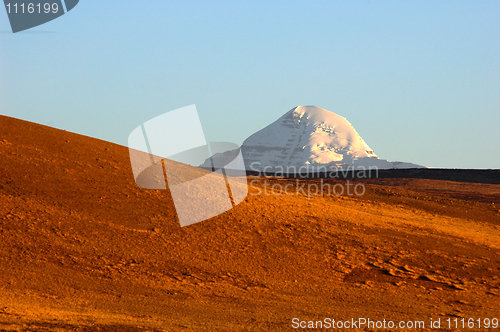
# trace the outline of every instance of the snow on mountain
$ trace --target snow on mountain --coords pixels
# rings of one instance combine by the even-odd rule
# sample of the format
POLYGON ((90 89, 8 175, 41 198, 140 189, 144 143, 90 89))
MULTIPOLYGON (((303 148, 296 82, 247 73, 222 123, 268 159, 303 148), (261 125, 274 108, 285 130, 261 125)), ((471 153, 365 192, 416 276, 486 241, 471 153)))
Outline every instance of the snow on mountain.
MULTIPOLYGON (((250 136, 243 143, 241 147, 246 170, 261 171, 285 171, 290 170, 298 172, 300 168, 320 168, 324 170, 335 170, 341 168, 360 168, 377 167, 381 169, 402 168, 419 168, 423 167, 412 163, 392 162, 380 159, 345 118, 327 110, 313 106, 298 106, 289 111, 273 123, 250 136)), ((227 152, 223 154, 217 154, 213 155, 213 160, 230 159, 233 153, 227 152)), ((211 161, 207 160, 201 167, 208 167, 211 161)))

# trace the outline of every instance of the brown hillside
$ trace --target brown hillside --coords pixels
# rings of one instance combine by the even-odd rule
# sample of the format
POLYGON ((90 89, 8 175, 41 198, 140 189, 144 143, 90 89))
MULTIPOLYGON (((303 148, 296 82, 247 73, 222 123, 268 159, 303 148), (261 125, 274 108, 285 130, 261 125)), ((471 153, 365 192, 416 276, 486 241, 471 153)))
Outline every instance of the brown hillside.
MULTIPOLYGON (((135 186, 126 147, 7 117, 0 118, 0 331, 293 331, 292 320, 353 319, 424 321, 429 332, 431 319, 441 319, 441 331, 462 330, 445 326, 445 319, 467 319, 500 318, 500 185, 417 179, 383 179, 349 180, 367 186, 364 196, 306 195, 263 194, 264 183, 275 184, 275 189, 320 183, 322 180, 295 180, 251 178, 250 195, 235 208, 215 218, 183 228, 179 225, 169 191, 145 190, 135 186)), ((346 185, 346 180, 328 180, 322 183, 346 185)))

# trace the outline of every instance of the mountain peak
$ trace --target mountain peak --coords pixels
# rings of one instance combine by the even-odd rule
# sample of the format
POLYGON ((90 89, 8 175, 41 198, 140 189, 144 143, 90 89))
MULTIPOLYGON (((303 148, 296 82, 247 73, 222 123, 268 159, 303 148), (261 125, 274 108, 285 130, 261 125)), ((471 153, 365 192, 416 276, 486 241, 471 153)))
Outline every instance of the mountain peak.
MULTIPOLYGON (((258 171, 267 170, 283 171, 285 169, 297 170, 302 167, 320 167, 324 170, 334 170, 340 168, 359 168, 376 167, 385 169, 396 168, 417 168, 423 166, 407 163, 382 161, 362 138, 346 118, 322 108, 314 106, 297 106, 286 113, 274 122, 250 136, 244 141, 241 147, 246 170, 258 171)), ((223 157, 216 154, 214 158, 223 157)))
POLYGON ((305 165, 327 165, 338 162, 351 164, 354 159, 377 157, 373 151, 365 142, 350 123, 344 117, 316 106, 298 106, 289 111, 276 121, 268 126, 252 135, 244 141, 242 147, 244 151, 244 157, 247 162, 259 162, 266 166, 284 166, 291 165, 299 167, 305 165))

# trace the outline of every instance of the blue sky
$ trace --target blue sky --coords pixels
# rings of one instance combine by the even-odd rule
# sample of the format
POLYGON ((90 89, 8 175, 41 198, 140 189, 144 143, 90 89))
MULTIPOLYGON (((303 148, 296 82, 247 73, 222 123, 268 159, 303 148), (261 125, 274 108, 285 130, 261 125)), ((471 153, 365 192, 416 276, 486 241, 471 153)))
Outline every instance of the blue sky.
POLYGON ((500 168, 500 1, 319 1, 315 2, 295 1, 155 1, 81 1, 72 11, 53 21, 23 32, 11 34, 6 11, 0 12, 0 114, 11 116, 126 145, 128 135, 136 126, 162 113, 195 103, 208 140, 241 143, 246 137, 272 122, 296 105, 316 105, 346 117, 379 157, 393 161, 406 161, 433 167, 462 168, 500 168))

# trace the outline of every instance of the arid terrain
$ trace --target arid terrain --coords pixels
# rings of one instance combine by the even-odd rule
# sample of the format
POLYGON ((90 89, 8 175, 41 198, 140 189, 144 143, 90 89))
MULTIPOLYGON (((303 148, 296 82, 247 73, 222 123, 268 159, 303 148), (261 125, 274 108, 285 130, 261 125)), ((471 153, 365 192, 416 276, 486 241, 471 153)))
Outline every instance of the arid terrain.
MULTIPOLYGON (((350 179, 351 183, 364 184, 366 191, 363 196, 326 194, 309 197, 298 190, 292 195, 264 192, 264 183, 293 188, 302 183, 320 183, 320 179, 249 178, 250 192, 243 202, 224 214, 187 227, 180 227, 169 191, 141 189, 135 184, 126 147, 48 127, 2 116, 0 125, 0 331, 293 331, 292 318, 302 321, 368 319, 375 321, 425 321, 425 331, 478 331, 484 328, 447 327, 447 320, 455 321, 500 318, 500 184, 413 178, 350 179), (430 329, 430 319, 441 321, 441 328, 430 329)), ((381 329, 364 327, 355 330, 416 331, 408 328, 381 329)), ((347 180, 327 179, 323 183, 345 185, 347 180)))

